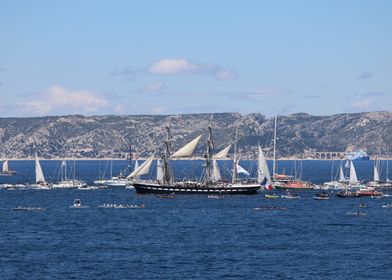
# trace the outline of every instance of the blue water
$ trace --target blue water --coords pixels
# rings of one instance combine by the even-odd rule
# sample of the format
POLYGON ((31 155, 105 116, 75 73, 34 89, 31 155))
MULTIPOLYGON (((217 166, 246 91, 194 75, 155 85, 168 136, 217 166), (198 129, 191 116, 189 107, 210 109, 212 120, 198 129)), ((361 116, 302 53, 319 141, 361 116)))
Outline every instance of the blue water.
MULTIPOLYGON (((91 191, 69 190, 0 190, 0 279, 235 279, 392 279, 391 257, 392 253, 392 209, 381 208, 381 204, 392 203, 392 198, 364 199, 366 216, 347 216, 348 212, 357 212, 360 199, 340 199, 334 196, 328 201, 317 201, 312 199, 313 191, 302 192, 300 200, 266 200, 263 193, 252 196, 228 196, 220 200, 209 199, 204 196, 178 196, 174 199, 160 199, 153 195, 137 195, 134 190, 118 189, 104 189, 91 191), (108 209, 96 208, 101 203, 146 204, 146 209, 108 209), (46 212, 17 212, 10 209, 20 205, 46 207, 46 212), (262 205, 286 206, 288 211, 252 211, 253 206, 262 205), (91 208, 83 209, 69 208, 76 197, 91 208)), ((303 178, 314 181, 329 180, 331 176, 331 163, 322 161, 303 162, 303 178)), ((77 178, 91 181, 99 176, 99 162, 77 162, 77 178)), ((33 181, 33 162, 10 162, 11 166, 20 173, 14 179, 22 181, 33 181)), ((356 163, 359 178, 371 177, 371 162, 356 163)), ((178 172, 190 173, 188 177, 197 176, 198 170, 194 171, 191 163, 178 162, 175 167, 178 172)), ((45 173, 56 174, 59 164, 45 160, 42 165, 45 173)), ((118 171, 127 166, 127 162, 114 162, 113 170, 118 171)), ((283 162, 278 166, 286 168, 286 173, 290 173, 292 162, 283 162)), ((2 177, 0 183, 11 179, 2 177)))

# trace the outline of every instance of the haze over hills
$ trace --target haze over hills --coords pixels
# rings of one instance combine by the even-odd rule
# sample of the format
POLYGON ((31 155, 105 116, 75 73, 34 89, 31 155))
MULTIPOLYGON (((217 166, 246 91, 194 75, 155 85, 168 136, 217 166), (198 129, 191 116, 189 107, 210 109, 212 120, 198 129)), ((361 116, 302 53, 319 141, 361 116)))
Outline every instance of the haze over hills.
MULTIPOLYGON (((27 158, 33 156, 36 151, 40 157, 48 158, 67 157, 87 158, 124 157, 129 150, 129 146, 141 156, 147 156, 153 153, 159 155, 163 150, 163 141, 166 137, 165 126, 171 126, 174 151, 197 136, 203 133, 203 137, 198 146, 195 155, 201 156, 204 150, 208 124, 212 123, 214 143, 216 151, 234 142, 237 126, 239 137, 238 148, 243 158, 251 158, 255 156, 258 142, 263 147, 268 156, 272 156, 273 119, 257 113, 243 115, 238 113, 215 113, 211 122, 211 114, 204 114, 117 116, 113 115, 101 116, 83 116, 79 115, 26 118, 0 118, 0 134, 1 138, 0 157, 5 158, 27 158)), ((278 117, 278 157, 301 157, 306 152, 312 149, 320 151, 344 151, 350 149, 363 149, 372 155, 377 154, 390 155, 392 147, 390 140, 392 133, 392 112, 371 112, 369 113, 341 114, 329 116, 313 116, 301 113, 278 117)))

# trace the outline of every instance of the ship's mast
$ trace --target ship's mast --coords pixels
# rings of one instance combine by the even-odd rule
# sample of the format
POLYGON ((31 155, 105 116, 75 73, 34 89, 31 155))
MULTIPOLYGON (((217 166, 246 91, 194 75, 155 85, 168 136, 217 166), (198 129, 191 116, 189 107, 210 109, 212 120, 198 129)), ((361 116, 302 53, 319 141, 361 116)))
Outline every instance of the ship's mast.
POLYGON ((207 150, 205 156, 205 184, 207 188, 210 185, 211 181, 211 169, 212 163, 211 165, 212 159, 213 148, 212 129, 210 124, 208 127, 208 133, 209 133, 207 141, 207 150))
POLYGON ((276 112, 274 123, 274 132, 273 149, 273 167, 272 174, 274 177, 276 170, 276 142, 277 126, 277 114, 276 112))
POLYGON ((234 146, 234 151, 233 162, 232 179, 232 183, 234 184, 236 180, 237 176, 237 149, 238 133, 238 126, 236 129, 236 134, 234 146))
POLYGON ((170 129, 167 125, 166 129, 167 131, 167 139, 164 141, 165 145, 165 152, 162 158, 164 163, 164 183, 169 184, 170 186, 171 180, 171 174, 170 170, 169 161, 171 153, 171 144, 172 140, 171 139, 170 129))

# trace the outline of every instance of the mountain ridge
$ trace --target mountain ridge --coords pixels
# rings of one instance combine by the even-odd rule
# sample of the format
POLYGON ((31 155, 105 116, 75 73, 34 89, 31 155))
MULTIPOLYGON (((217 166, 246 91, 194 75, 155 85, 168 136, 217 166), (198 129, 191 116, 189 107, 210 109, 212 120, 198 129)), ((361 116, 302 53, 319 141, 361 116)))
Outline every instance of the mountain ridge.
MULTIPOLYGON (((274 118, 269 118, 259 113, 242 114, 238 113, 214 113, 211 120, 212 113, 202 113, 198 114, 152 115, 102 115, 90 116, 76 115, 21 118, 16 117, 0 118, 0 158, 25 158, 33 156, 36 151, 39 156, 46 158, 70 157, 77 158, 91 158, 124 157, 129 150, 130 145, 141 157, 154 153, 158 156, 163 150, 163 142, 166 137, 165 127, 170 125, 172 134, 174 151, 201 133, 203 137, 196 150, 196 155, 202 156, 207 135, 207 127, 211 123, 213 130, 213 137, 216 151, 234 142, 237 126, 239 135, 238 150, 243 158, 253 158, 256 153, 258 142, 269 156, 271 154, 274 118)), ((300 113, 278 116, 277 143, 277 156, 282 157, 300 157, 311 150, 324 151, 341 151, 363 149, 373 155, 377 154, 390 155, 392 146, 389 142, 389 138, 392 133, 392 113, 385 111, 379 112, 350 113, 327 116, 313 116, 306 113, 300 113)))

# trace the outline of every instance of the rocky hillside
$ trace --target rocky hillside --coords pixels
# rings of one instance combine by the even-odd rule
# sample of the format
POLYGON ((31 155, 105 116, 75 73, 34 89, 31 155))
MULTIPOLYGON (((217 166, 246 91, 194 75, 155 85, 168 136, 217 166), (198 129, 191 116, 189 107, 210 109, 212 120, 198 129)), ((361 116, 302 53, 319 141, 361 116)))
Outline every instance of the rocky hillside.
MULTIPOLYGON (((131 144, 140 156, 146 156, 154 152, 158 155, 163 149, 163 140, 166 136, 165 126, 170 126, 173 138, 173 150, 177 149, 198 135, 203 133, 203 139, 195 154, 201 155, 204 148, 208 124, 212 122, 214 142, 216 151, 235 140, 236 126, 239 130, 239 149, 243 157, 252 157, 255 152, 258 142, 270 156, 272 148, 273 121, 260 114, 253 114, 243 115, 236 113, 222 113, 214 115, 211 122, 211 114, 196 114, 161 116, 154 115, 138 116, 93 116, 87 117, 78 115, 31 118, 0 118, 0 158, 25 158, 33 156, 36 151, 39 156, 47 158, 60 157, 77 157, 98 158, 114 156, 124 158, 131 144)), ((365 149, 370 154, 392 154, 391 138, 392 132, 392 112, 371 112, 371 113, 343 114, 328 116, 313 116, 302 113, 278 117, 278 153, 279 157, 300 156, 311 149, 322 151, 344 151, 348 149, 365 149)))

